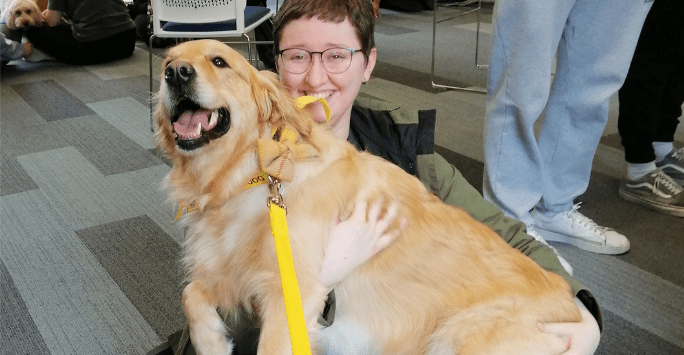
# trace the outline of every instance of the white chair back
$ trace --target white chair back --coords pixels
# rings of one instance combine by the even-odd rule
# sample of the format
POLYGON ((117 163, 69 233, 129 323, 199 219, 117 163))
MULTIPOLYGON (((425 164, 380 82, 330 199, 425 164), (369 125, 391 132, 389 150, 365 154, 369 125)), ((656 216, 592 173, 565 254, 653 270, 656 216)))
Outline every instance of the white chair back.
MULTIPOLYGON (((159 37, 164 37, 163 23, 168 22, 174 22, 188 24, 204 24, 232 20, 236 21, 234 30, 222 33, 221 35, 230 35, 241 34, 245 32, 244 12, 246 4, 246 0, 152 0, 153 18, 153 25, 154 33, 159 37)), ((176 37, 179 33, 175 33, 170 37, 176 37)), ((214 33, 212 37, 220 34, 214 33)))

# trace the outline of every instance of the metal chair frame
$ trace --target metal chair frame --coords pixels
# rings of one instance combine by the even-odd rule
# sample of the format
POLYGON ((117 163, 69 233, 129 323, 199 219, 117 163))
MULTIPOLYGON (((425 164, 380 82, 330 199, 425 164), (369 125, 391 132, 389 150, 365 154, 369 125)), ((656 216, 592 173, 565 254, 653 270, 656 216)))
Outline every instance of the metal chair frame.
POLYGON ((435 61, 436 39, 436 28, 438 23, 450 20, 470 14, 477 11, 476 49, 475 50, 475 68, 483 70, 488 69, 489 64, 479 64, 479 43, 481 18, 482 0, 478 0, 478 4, 476 8, 455 15, 440 19, 437 18, 438 7, 437 0, 434 0, 432 48, 431 82, 432 87, 453 90, 457 90, 475 92, 486 93, 486 89, 463 87, 453 86, 435 83, 435 61))

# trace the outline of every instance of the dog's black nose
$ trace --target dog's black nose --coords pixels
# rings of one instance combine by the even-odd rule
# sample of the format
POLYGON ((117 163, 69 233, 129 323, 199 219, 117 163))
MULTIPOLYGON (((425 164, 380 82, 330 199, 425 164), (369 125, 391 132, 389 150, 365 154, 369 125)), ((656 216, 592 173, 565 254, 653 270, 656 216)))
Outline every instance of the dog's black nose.
POLYGON ((168 64, 165 70, 165 79, 168 84, 174 87, 176 87, 182 90, 185 87, 191 82, 194 77, 195 72, 193 67, 189 64, 184 62, 173 62, 168 64))

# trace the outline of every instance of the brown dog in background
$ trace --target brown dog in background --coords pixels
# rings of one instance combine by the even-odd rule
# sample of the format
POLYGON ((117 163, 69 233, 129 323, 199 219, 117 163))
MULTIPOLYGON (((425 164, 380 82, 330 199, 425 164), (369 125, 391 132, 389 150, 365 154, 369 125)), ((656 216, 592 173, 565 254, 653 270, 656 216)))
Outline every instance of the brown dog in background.
POLYGON ((308 154, 292 156, 293 176, 283 186, 292 251, 312 347, 316 354, 317 320, 322 311, 328 292, 319 280, 329 227, 335 215, 348 216, 358 201, 399 201, 399 215, 409 223, 392 244, 369 260, 336 287, 338 320, 357 323, 382 354, 430 355, 439 354, 559 354, 567 349, 563 340, 538 330, 538 322, 577 322, 581 318, 568 283, 558 275, 548 272, 510 245, 488 227, 474 220, 465 211, 447 205, 426 190, 419 180, 381 158, 356 150, 351 144, 335 137, 327 125, 314 123, 306 110, 300 110, 274 73, 257 71, 238 53, 218 41, 206 40, 183 43, 171 49, 165 59, 154 121, 156 146, 174 162, 164 183, 173 201, 180 204, 196 201, 197 210, 182 219, 187 228, 184 256, 189 282, 182 295, 193 344, 200 354, 232 354, 232 347, 217 309, 229 312, 241 306, 257 312, 262 324, 258 351, 260 355, 291 354, 284 303, 266 203, 269 192, 268 183, 245 190, 245 184, 262 170, 256 145, 271 141, 273 130, 289 129, 296 132, 297 143, 280 145, 308 154))

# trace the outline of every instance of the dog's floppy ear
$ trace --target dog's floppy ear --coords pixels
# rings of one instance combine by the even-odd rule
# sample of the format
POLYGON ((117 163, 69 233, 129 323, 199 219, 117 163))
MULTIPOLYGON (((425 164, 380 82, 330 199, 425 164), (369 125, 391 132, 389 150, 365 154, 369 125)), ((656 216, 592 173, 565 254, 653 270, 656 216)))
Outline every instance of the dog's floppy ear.
POLYGON ((311 132, 313 121, 308 115, 300 110, 297 106, 295 100, 280 81, 277 75, 273 72, 265 71, 260 72, 255 70, 252 85, 253 94, 256 100, 259 113, 259 119, 262 124, 267 121, 272 125, 277 126, 286 123, 292 126, 303 136, 308 136, 311 132))
POLYGON ((6 4, 6 8, 4 9, 2 14, 2 18, 5 22, 8 28, 9 29, 13 30, 17 29, 15 23, 16 19, 16 15, 14 10, 15 4, 16 1, 8 1, 6 4))

